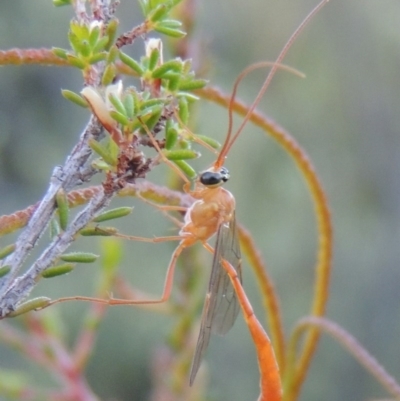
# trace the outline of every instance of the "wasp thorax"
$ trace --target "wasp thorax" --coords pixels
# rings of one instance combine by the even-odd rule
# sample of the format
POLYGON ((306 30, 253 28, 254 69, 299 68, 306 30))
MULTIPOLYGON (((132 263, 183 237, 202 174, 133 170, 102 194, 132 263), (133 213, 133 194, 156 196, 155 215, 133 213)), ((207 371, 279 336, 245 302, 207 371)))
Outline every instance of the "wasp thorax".
POLYGON ((214 171, 213 169, 205 171, 200 175, 200 182, 204 185, 208 187, 217 187, 228 181, 230 177, 228 169, 224 167, 223 167, 218 171, 214 171))

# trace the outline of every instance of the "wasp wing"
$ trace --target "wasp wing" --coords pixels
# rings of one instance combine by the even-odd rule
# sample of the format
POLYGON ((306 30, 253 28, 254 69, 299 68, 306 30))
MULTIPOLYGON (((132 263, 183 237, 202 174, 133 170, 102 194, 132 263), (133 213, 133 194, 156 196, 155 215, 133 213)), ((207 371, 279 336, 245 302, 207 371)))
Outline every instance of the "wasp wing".
POLYGON ((236 269, 240 282, 242 282, 241 261, 241 256, 236 225, 235 214, 232 218, 228 223, 221 224, 218 230, 208 291, 203 310, 199 336, 193 361, 190 376, 190 385, 192 385, 209 342, 211 333, 222 335, 226 334, 233 325, 239 312, 240 306, 236 294, 229 277, 222 266, 222 259, 228 262, 236 269))

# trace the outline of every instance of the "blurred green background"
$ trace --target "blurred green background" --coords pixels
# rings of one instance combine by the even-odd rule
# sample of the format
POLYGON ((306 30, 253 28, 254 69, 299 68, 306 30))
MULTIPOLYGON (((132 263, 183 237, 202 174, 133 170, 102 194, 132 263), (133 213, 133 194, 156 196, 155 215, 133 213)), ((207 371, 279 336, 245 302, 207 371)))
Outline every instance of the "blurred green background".
MULTIPOLYGON (((292 48, 284 62, 306 73, 307 79, 301 79, 286 73, 278 73, 259 108, 294 135, 311 158, 329 198, 335 233, 334 262, 328 316, 351 332, 395 376, 399 376, 400 226, 400 136, 399 70, 400 56, 400 3, 395 0, 332 0, 311 23, 292 48)), ((287 331, 308 311, 312 289, 316 247, 315 220, 309 194, 302 178, 292 162, 275 143, 249 125, 232 150, 226 163, 233 177, 227 186, 237 198, 237 219, 251 231, 274 279, 281 301, 287 331)), ((82 82, 79 72, 73 69, 30 66, 18 67, 7 66, 0 69, 0 169, 1 215, 35 203, 45 191, 53 166, 63 163, 88 119, 88 113, 61 98, 60 88, 80 91, 82 82)), ((205 0, 198 3, 198 18, 195 35, 201 54, 206 54, 211 83, 229 93, 236 75, 252 62, 274 59, 290 35, 317 2, 309 0, 205 0)), ((149 361, 173 323, 167 317, 128 307, 111 308, 104 322, 87 377, 95 392, 104 399, 149 400, 149 361)), ((232 331, 224 338, 213 338, 207 358, 211 377, 210 400, 255 400, 258 393, 258 373, 252 343, 240 316, 232 331)), ((324 335, 300 400, 359 400, 384 397, 383 391, 357 363, 330 338, 324 335)), ((72 14, 69 7, 56 9, 46 0, 26 1, 0 2, 0 49, 59 46, 67 47, 66 31, 72 14)), ((152 245, 125 243, 124 273, 136 287, 159 294, 173 244, 152 245), (132 266, 133 257, 141 267, 132 266)), ((171 225, 157 212, 138 204, 136 212, 124 227, 125 232, 145 236, 166 235, 171 225)), ((36 294, 56 296, 81 293, 93 280, 93 265, 37 288, 36 294)), ((226 109, 201 101, 196 131, 224 140, 227 125, 226 109)), ((124 31, 142 21, 135 0, 122 0, 118 14, 124 31)), ((64 331, 73 338, 84 304, 57 306, 65 321, 64 331)), ((258 72, 247 78, 240 88, 240 97, 251 103, 265 75, 258 72)), ((252 275, 245 264, 245 287, 261 319, 262 310, 252 275)), ((1 368, 18 368, 27 364, 0 345, 1 368)), ((85 249, 99 252, 99 243, 92 240, 84 242, 85 249)), ((202 168, 213 160, 207 155, 196 166, 202 168)), ((128 51, 135 55, 142 51, 140 42, 128 51)), ((208 260, 205 254, 204 284, 208 278, 208 260)))

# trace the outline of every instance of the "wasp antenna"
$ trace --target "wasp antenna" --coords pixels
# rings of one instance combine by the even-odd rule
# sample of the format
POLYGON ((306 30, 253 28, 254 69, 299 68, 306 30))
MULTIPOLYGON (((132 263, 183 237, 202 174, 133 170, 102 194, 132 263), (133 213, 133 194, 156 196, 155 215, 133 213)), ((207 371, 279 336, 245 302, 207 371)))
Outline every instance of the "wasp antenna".
POLYGON ((225 158, 228 153, 230 148, 233 144, 238 134, 234 134, 236 135, 230 144, 230 141, 232 131, 233 119, 233 107, 239 85, 244 78, 251 72, 257 69, 268 67, 273 67, 274 65, 278 68, 291 73, 301 78, 305 78, 305 74, 298 70, 287 65, 282 64, 278 64, 275 62, 265 61, 261 61, 253 64, 245 68, 236 79, 233 88, 228 107, 228 131, 222 148, 220 152, 217 160, 215 164, 218 168, 222 166, 225 158))
POLYGON ((270 84, 277 70, 282 67, 282 62, 288 51, 299 35, 312 19, 322 8, 330 0, 321 0, 315 8, 311 11, 294 32, 284 46, 281 51, 275 62, 271 63, 271 69, 255 99, 249 108, 247 113, 237 131, 231 140, 232 133, 233 115, 232 108, 238 86, 240 82, 248 73, 257 68, 261 68, 260 63, 254 64, 250 66, 242 72, 236 80, 230 101, 228 110, 229 116, 228 134, 222 149, 215 165, 220 167, 224 162, 225 157, 248 121, 252 113, 259 103, 270 84))

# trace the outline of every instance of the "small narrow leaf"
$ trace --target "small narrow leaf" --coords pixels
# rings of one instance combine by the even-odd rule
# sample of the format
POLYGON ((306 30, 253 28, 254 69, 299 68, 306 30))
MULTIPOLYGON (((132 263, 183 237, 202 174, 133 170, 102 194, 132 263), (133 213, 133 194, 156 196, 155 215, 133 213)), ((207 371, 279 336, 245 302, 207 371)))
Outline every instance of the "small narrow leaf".
POLYGON ((221 144, 217 141, 212 138, 208 137, 209 136, 201 135, 197 134, 196 137, 197 137, 204 142, 209 145, 213 148, 215 149, 219 149, 221 146, 221 144))
POLYGON ((186 33, 183 31, 179 29, 175 28, 170 28, 162 25, 162 23, 160 23, 155 26, 154 30, 158 32, 174 38, 182 38, 186 36, 186 33))
POLYGON ((124 115, 114 110, 110 111, 110 116, 116 121, 124 126, 128 125, 129 123, 129 119, 124 115))
POLYGON ((112 169, 110 165, 106 163, 103 159, 96 159, 91 162, 91 166, 95 169, 97 169, 103 171, 108 171, 106 172, 112 171, 112 169))
POLYGON ((123 103, 126 113, 127 117, 131 119, 135 116, 135 107, 134 98, 132 94, 130 93, 128 93, 124 96, 123 103))
POLYGON ((139 77, 140 77, 143 75, 144 71, 141 65, 135 60, 124 53, 122 52, 120 52, 119 56, 121 61, 135 72, 136 72, 139 77))
POLYGON ((60 48, 53 47, 52 50, 53 54, 54 54, 59 57, 65 60, 67 60, 67 50, 60 48))
POLYGON ((77 55, 81 53, 81 39, 73 32, 72 31, 73 24, 71 24, 71 31, 68 32, 68 36, 69 42, 72 48, 77 55))
POLYGON ((152 73, 152 77, 155 78, 164 78, 164 76, 167 72, 172 71, 176 73, 180 73, 182 70, 182 60, 178 59, 174 59, 176 60, 171 60, 166 62, 160 66, 155 69, 152 73))
POLYGON ((164 27, 173 28, 179 28, 183 26, 182 22, 177 20, 171 19, 164 19, 162 20, 162 24, 164 27))
POLYGON ((189 179, 194 179, 196 176, 197 175, 195 170, 187 163, 183 160, 174 160, 173 162, 187 175, 189 179))
POLYGON ((100 27, 97 25, 92 28, 89 35, 89 44, 92 49, 96 44, 99 38, 100 34, 100 27))
POLYGON ((183 123, 183 124, 187 125, 189 120, 189 111, 188 102, 186 98, 184 97, 180 97, 178 102, 179 106, 179 111, 178 111, 180 119, 183 123))
POLYGON ((98 63, 98 62, 106 60, 107 56, 107 53, 105 52, 99 52, 101 53, 96 53, 92 55, 88 58, 88 63, 91 65, 98 63))
POLYGON ((63 6, 71 4, 71 0, 53 0, 53 5, 57 7, 63 6))
POLYGON ((86 67, 86 63, 77 57, 72 55, 67 55, 67 59, 70 65, 71 65, 80 69, 84 69, 86 67))
POLYGON ((89 106, 86 100, 83 98, 78 94, 69 90, 64 89, 61 91, 63 96, 68 100, 69 100, 83 108, 88 108, 89 106))
POLYGON ((114 156, 116 155, 111 154, 110 150, 102 144, 94 139, 95 138, 90 138, 88 142, 89 145, 96 153, 102 157, 105 162, 112 166, 116 166, 117 162, 117 157, 114 156))
POLYGON ((11 266, 9 265, 5 265, 0 268, 0 278, 1 278, 8 274, 11 270, 11 266))
POLYGON ((151 71, 155 69, 155 68, 158 64, 160 59, 160 52, 158 48, 153 48, 149 59, 148 69, 151 71))
POLYGON ((58 222, 55 218, 53 218, 50 223, 50 232, 49 234, 51 239, 60 234, 61 231, 60 226, 58 222))
POLYGON ((98 223, 113 219, 124 217, 132 213, 133 209, 133 207, 119 207, 121 208, 117 208, 104 212, 95 218, 92 221, 98 223))
POLYGON ((109 23, 106 29, 106 33, 108 37, 108 41, 104 48, 106 49, 104 50, 109 50, 114 43, 117 32, 117 30, 119 23, 117 19, 112 19, 109 23))
POLYGON ((125 116, 126 116, 126 110, 124 105, 120 98, 115 95, 114 93, 110 93, 108 97, 111 103, 114 107, 116 111, 117 111, 125 116))
POLYGON ((91 253, 83 252, 75 252, 71 253, 60 255, 60 259, 66 262, 85 263, 92 263, 96 261, 99 256, 95 254, 91 253))
POLYGON ((177 141, 178 137, 178 132, 176 128, 172 127, 168 128, 166 128, 166 138, 165 147, 168 151, 169 150, 174 147, 177 141))
POLYGON ((201 153, 188 149, 178 149, 180 150, 175 150, 165 151, 163 152, 167 158, 167 159, 175 161, 178 160, 182 160, 195 159, 199 157, 201 153))
POLYGON ((4 259, 6 257, 12 253, 14 252, 15 248, 15 244, 10 244, 10 245, 3 247, 0 251, 0 260, 4 259))
POLYGON ((107 86, 113 83, 114 80, 116 76, 116 68, 114 64, 108 64, 103 74, 102 79, 101 81, 103 86, 107 86))
POLYGON ((110 236, 114 235, 118 232, 116 228, 112 227, 103 227, 93 226, 91 227, 87 227, 79 231, 79 233, 83 236, 110 236))
POLYGON ((10 312, 7 316, 8 317, 15 317, 28 312, 35 310, 41 309, 45 307, 50 303, 51 299, 47 297, 38 297, 33 299, 32 299, 25 302, 21 304, 17 307, 15 311, 10 312))
POLYGON ((176 91, 179 88, 180 84, 181 77, 179 74, 175 74, 167 73, 169 74, 168 81, 168 89, 172 92, 176 91))
POLYGON ((43 273, 42 271, 41 277, 46 278, 51 278, 62 275, 70 273, 75 267, 76 265, 72 263, 64 263, 66 264, 62 264, 55 266, 54 266, 47 268, 43 273))
POLYGON ((186 91, 200 89, 206 86, 207 84, 207 80, 201 79, 194 79, 192 80, 184 80, 180 81, 179 86, 179 90, 186 91))
POLYGON ((65 189, 60 188, 56 195, 56 202, 58 210, 59 222, 61 229, 65 231, 67 229, 69 217, 69 209, 67 196, 64 190, 65 189))
POLYGON ((92 51, 94 52, 92 53, 97 53, 106 50, 105 48, 108 43, 109 39, 108 36, 104 36, 97 42, 92 51))
POLYGON ((85 58, 89 56, 91 52, 91 48, 87 40, 83 40, 81 43, 80 53, 81 51, 81 53, 85 58))
MULTIPOLYGON (((155 110, 150 112, 152 113, 148 116, 144 116, 144 122, 150 131, 154 127, 159 120, 161 116, 162 111, 161 108, 155 108, 155 110)), ((145 133, 144 131, 143 129, 143 133, 145 133)))
POLYGON ((156 22, 160 20, 169 12, 169 8, 164 4, 161 4, 154 9, 150 15, 148 15, 148 19, 153 22, 156 22))
POLYGON ((115 45, 111 47, 108 54, 107 61, 109 63, 114 63, 119 56, 120 51, 119 50, 115 45))

